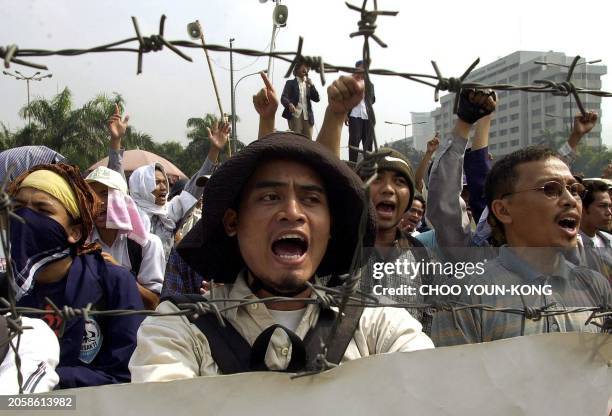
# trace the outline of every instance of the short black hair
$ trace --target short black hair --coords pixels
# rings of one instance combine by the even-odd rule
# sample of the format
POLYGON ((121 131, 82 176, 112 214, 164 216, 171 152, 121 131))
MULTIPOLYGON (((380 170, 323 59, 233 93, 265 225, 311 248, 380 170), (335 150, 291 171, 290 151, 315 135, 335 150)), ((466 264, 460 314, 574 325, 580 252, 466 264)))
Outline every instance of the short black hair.
POLYGON ((588 209, 591 204, 595 201, 595 194, 600 193, 607 193, 611 189, 606 182, 595 180, 588 180, 583 182, 584 187, 585 186, 586 190, 582 199, 582 203, 583 209, 588 209))
POLYGON ((426 202, 424 198, 421 194, 415 194, 415 195, 413 199, 413 204, 415 200, 416 200, 420 201, 423 206, 423 211, 425 211, 426 207, 426 202))
POLYGON ((488 221, 492 228, 492 233, 494 238, 499 239, 504 235, 502 224, 495 219, 492 209, 492 202, 504 195, 514 191, 514 184, 518 179, 518 173, 516 167, 525 163, 536 161, 546 160, 550 158, 556 158, 562 160, 560 156, 553 150, 549 148, 541 146, 529 146, 504 156, 493 165, 486 178, 484 192, 489 212, 488 221))

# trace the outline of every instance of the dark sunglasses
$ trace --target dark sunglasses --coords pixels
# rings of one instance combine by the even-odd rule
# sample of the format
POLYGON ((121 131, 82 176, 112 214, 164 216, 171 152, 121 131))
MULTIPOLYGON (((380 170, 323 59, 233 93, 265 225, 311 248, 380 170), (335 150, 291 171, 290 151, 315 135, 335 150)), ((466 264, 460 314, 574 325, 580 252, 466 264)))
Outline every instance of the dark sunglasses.
POLYGON ((577 182, 572 184, 564 185, 559 182, 555 181, 550 181, 543 184, 543 186, 512 192, 506 193, 501 196, 501 198, 518 193, 522 192, 531 191, 538 191, 543 192, 546 197, 553 199, 559 198, 563 193, 566 189, 575 199, 581 198, 585 195, 586 187, 582 184, 577 182))

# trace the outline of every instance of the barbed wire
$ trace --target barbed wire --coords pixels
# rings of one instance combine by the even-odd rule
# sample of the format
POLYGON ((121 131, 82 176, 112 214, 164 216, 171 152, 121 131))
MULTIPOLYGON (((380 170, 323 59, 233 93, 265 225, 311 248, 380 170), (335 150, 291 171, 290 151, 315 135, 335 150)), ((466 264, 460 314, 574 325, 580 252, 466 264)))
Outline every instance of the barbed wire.
MULTIPOLYGON (((9 314, 13 317, 22 315, 39 316, 51 315, 62 318, 62 327, 58 330, 61 335, 67 321, 79 318, 88 319, 95 316, 113 317, 126 316, 164 317, 179 316, 192 320, 203 314, 210 313, 216 316, 220 325, 225 327, 225 321, 222 315, 230 310, 257 304, 296 302, 319 305, 323 308, 361 307, 372 308, 401 308, 419 310, 427 310, 433 313, 445 311, 452 313, 455 328, 459 329, 456 313, 465 310, 474 310, 505 313, 523 316, 527 319, 537 321, 549 317, 589 312, 585 325, 593 324, 607 331, 612 330, 612 323, 599 324, 595 319, 612 317, 612 305, 604 305, 588 307, 566 307, 559 309, 551 309, 555 303, 540 307, 502 307, 486 304, 471 304, 452 300, 427 303, 382 303, 375 297, 355 289, 349 295, 343 286, 336 288, 307 283, 315 296, 306 298, 287 297, 251 298, 226 298, 204 299, 192 302, 175 304, 178 310, 173 312, 163 312, 147 310, 121 309, 96 310, 91 302, 83 308, 74 308, 66 305, 60 308, 48 297, 44 300, 52 309, 13 306, 12 302, 4 298, 0 298, 0 314, 9 314), (218 304, 231 304, 220 308, 218 304)), ((14 318, 9 318, 11 330, 16 334, 32 328, 23 325, 14 318)))
MULTIPOLYGON (((578 94, 585 94, 602 97, 612 97, 612 93, 600 90, 586 89, 575 86, 572 81, 572 75, 581 56, 576 56, 569 67, 565 81, 557 82, 550 80, 534 80, 533 85, 487 84, 468 81, 468 76, 481 60, 476 59, 460 77, 444 77, 438 67, 435 61, 431 61, 435 75, 416 73, 400 72, 387 69, 379 69, 371 68, 369 45, 369 38, 374 39, 382 48, 387 46, 375 33, 376 19, 379 15, 386 16, 395 16, 398 12, 378 11, 376 1, 374 11, 364 9, 368 0, 364 0, 361 8, 346 3, 348 8, 362 14, 358 24, 359 30, 349 36, 364 36, 363 56, 366 82, 366 101, 369 95, 369 76, 373 75, 398 77, 426 85, 434 88, 434 100, 438 101, 440 91, 457 93, 466 88, 506 91, 520 91, 534 93, 549 93, 559 96, 573 96, 581 113, 585 115, 586 111, 578 94)), ((142 73, 143 54, 162 51, 166 47, 184 60, 192 62, 192 58, 185 54, 180 48, 205 49, 217 52, 230 52, 230 48, 222 45, 208 44, 204 45, 187 40, 165 40, 164 33, 166 15, 161 15, 158 34, 143 36, 140 31, 136 17, 131 17, 136 36, 94 47, 82 49, 73 48, 57 50, 35 49, 21 49, 15 44, 0 48, 0 57, 4 62, 4 67, 8 69, 12 63, 38 69, 48 69, 46 65, 35 63, 22 58, 54 56, 76 56, 93 53, 124 52, 138 54, 137 67, 137 74, 142 73), (138 47, 127 47, 134 42, 138 42, 138 47)), ((325 85, 325 73, 345 72, 349 74, 362 71, 352 66, 335 65, 325 62, 321 56, 310 56, 302 54, 303 38, 299 37, 297 51, 271 52, 242 48, 231 48, 232 52, 243 55, 257 57, 269 57, 289 63, 289 70, 285 73, 285 78, 289 77, 296 63, 305 62, 320 75, 321 83, 325 85)))
MULTIPOLYGON (((545 307, 503 308, 482 304, 473 305, 457 302, 437 302, 429 304, 395 303, 380 303, 375 297, 360 292, 358 288, 363 240, 367 227, 367 209, 363 209, 360 218, 358 240, 349 273, 340 277, 340 287, 329 287, 309 284, 315 296, 310 298, 292 298, 276 297, 260 299, 230 299, 213 297, 205 301, 177 305, 178 311, 169 313, 146 310, 95 310, 90 302, 85 308, 74 308, 66 305, 60 308, 47 298, 51 310, 16 306, 14 291, 16 285, 11 264, 9 246, 10 218, 15 218, 9 196, 4 193, 5 183, 0 189, 0 221, 4 221, 7 230, 6 235, 0 233, 6 261, 6 273, 9 284, 9 299, 0 298, 0 314, 8 314, 9 337, 7 341, 14 352, 20 395, 23 391, 20 356, 18 350, 22 332, 30 328, 22 325, 20 316, 24 314, 37 316, 52 314, 62 318, 61 333, 67 320, 78 318, 87 319, 92 316, 184 316, 192 319, 204 313, 213 313, 221 325, 225 325, 222 313, 252 304, 279 302, 299 302, 337 308, 339 312, 325 345, 329 345, 333 341, 345 309, 350 306, 425 309, 433 312, 448 311, 452 313, 454 324, 458 327, 456 312, 467 309, 523 315, 526 319, 539 320, 545 317, 590 312, 585 325, 592 323, 605 331, 612 331, 612 305, 575 308, 550 309, 551 305, 545 307), (600 318, 606 318, 603 324, 593 321, 600 318), (221 303, 233 305, 219 307, 221 303)), ((297 64, 306 63, 320 75, 321 84, 326 85, 325 73, 363 73, 365 84, 365 101, 374 147, 373 152, 359 150, 364 156, 361 166, 364 194, 362 202, 364 208, 369 202, 369 185, 376 176, 378 162, 389 153, 379 151, 374 129, 376 120, 373 108, 373 91, 370 75, 399 77, 434 88, 434 100, 439 101, 439 91, 455 92, 455 113, 460 90, 465 88, 540 93, 574 97, 582 114, 586 113, 578 93, 611 98, 612 93, 596 90, 589 90, 576 87, 571 80, 574 69, 580 57, 576 56, 569 68, 566 81, 559 83, 549 80, 535 80, 534 85, 488 84, 466 81, 480 61, 476 59, 460 77, 444 78, 435 61, 431 61, 435 75, 398 72, 389 69, 371 69, 370 38, 383 48, 388 46, 375 34, 377 16, 395 16, 398 12, 378 10, 377 0, 373 0, 374 10, 366 10, 368 0, 363 0, 361 8, 345 3, 349 9, 360 13, 357 32, 351 33, 349 37, 363 36, 362 62, 363 69, 326 63, 321 56, 307 56, 302 53, 303 38, 299 37, 296 52, 270 52, 241 48, 231 48, 232 53, 255 57, 269 57, 291 64, 284 77, 288 78, 297 64)), ((141 34, 136 16, 131 18, 136 36, 87 49, 63 49, 59 50, 21 49, 14 45, 0 48, 0 56, 7 70, 12 63, 38 69, 48 69, 45 65, 32 62, 23 58, 54 56, 76 56, 93 53, 122 52, 137 53, 137 74, 142 73, 144 54, 162 51, 164 46, 186 61, 194 61, 179 48, 205 49, 216 52, 230 52, 230 48, 221 45, 195 43, 187 40, 168 41, 164 37, 166 15, 161 15, 158 33, 147 37, 141 34), (128 47, 136 41, 139 47, 128 47)), ((333 366, 322 353, 316 357, 317 369, 300 375, 314 374, 333 366)))

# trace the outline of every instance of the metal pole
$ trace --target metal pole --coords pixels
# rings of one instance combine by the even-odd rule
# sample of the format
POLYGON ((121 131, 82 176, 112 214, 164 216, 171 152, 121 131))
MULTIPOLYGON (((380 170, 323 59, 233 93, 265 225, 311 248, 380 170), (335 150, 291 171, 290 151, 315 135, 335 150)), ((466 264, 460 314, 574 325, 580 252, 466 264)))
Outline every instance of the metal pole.
MULTIPOLYGON (((271 37, 270 48, 270 52, 271 54, 274 50, 275 45, 274 44, 275 33, 277 29, 276 25, 273 22, 273 28, 271 37)), ((267 69, 267 75, 268 73, 270 77, 272 77, 271 70, 272 60, 272 56, 270 56, 269 59, 267 69)))
POLYGON ((27 89, 27 105, 28 121, 28 125, 32 124, 31 123, 30 110, 30 89, 29 85, 30 79, 26 79, 27 89))
POLYGON ((235 97, 234 88, 233 52, 233 44, 234 38, 230 38, 230 72, 231 94, 231 103, 232 125, 232 130, 231 135, 234 147, 233 150, 235 153, 237 144, 236 120, 235 97))

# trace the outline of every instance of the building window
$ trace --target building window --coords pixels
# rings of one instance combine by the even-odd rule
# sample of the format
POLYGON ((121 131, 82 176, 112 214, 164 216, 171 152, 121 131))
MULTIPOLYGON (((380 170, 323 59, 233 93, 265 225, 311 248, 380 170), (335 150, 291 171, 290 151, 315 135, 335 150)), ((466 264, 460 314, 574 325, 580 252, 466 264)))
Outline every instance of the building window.
POLYGON ((504 142, 500 143, 500 148, 503 149, 507 147, 507 142, 504 142))
POLYGON ((498 107, 498 111, 503 111, 507 109, 507 104, 503 104, 498 107))
POLYGON ((500 118, 500 124, 506 123, 508 118, 507 116, 504 116, 500 118))
POLYGON ((491 126, 495 126, 497 121, 496 119, 492 119, 490 124, 491 126))
POLYGON ((517 120, 518 118, 519 120, 519 114, 517 113, 518 114, 513 114, 510 116, 510 120, 513 121, 517 120))
POLYGON ((556 124, 556 120, 554 119, 550 119, 552 120, 547 120, 545 123, 545 127, 551 127, 555 125, 556 124))
POLYGON ((490 144, 489 147, 490 150, 496 150, 497 148, 497 144, 490 144))
POLYGON ((519 127, 513 127, 510 129, 510 133, 518 133, 519 129, 519 127))
POLYGON ((554 104, 545 107, 545 112, 548 113, 554 113, 556 109, 556 107, 554 104))
POLYGON ((537 108, 539 109, 536 109, 532 110, 532 116, 540 116, 541 114, 541 109, 537 108))
POLYGON ((500 134, 500 136, 505 136, 507 133, 507 129, 504 129, 499 132, 500 134))
POLYGON ((532 123, 532 129, 541 129, 542 125, 541 122, 535 122, 537 123, 532 123))
POLYGON ((489 136, 490 138, 495 137, 497 136, 497 132, 490 132, 489 136))
POLYGON ((534 94, 533 94, 531 98, 531 102, 537 102, 541 101, 541 95, 538 93, 534 94))
POLYGON ((517 146, 519 145, 519 141, 518 139, 514 139, 516 140, 512 140, 510 143, 510 146, 513 147, 517 146))
POLYGON ((519 104, 519 100, 515 100, 515 101, 510 102, 509 107, 512 108, 517 107, 519 104))

